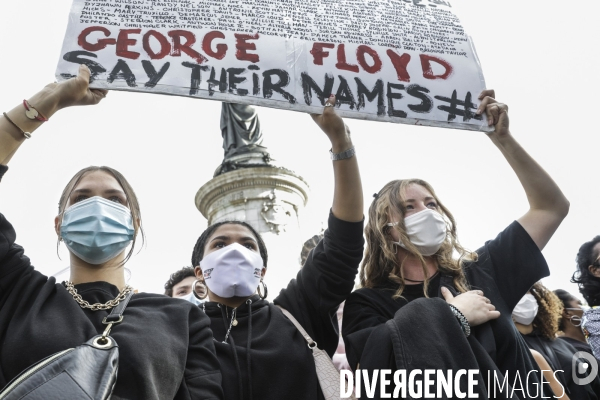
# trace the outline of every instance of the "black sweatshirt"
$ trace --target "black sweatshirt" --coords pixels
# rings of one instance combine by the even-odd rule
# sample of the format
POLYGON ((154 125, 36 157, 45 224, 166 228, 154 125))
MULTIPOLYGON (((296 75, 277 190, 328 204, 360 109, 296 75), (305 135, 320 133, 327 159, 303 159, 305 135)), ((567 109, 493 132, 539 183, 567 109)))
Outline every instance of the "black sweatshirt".
MULTIPOLYGON (((360 364, 362 370, 372 371, 386 369, 407 371, 407 377, 411 370, 438 370, 448 377, 448 370, 452 371, 451 380, 459 370, 479 370, 479 374, 472 376, 477 383, 472 387, 473 396, 467 398, 488 399, 486 383, 487 371, 503 376, 488 355, 472 337, 466 338, 450 309, 444 300, 437 298, 418 298, 403 307, 401 312, 397 312, 394 318, 374 330, 365 346, 360 364)), ((382 388, 388 394, 392 394, 395 386, 391 384, 384 388, 381 387, 381 379, 375 383, 375 393, 370 393, 366 390, 364 378, 361 382, 360 398, 378 399, 385 398, 381 393, 382 388)), ((459 390, 463 393, 468 393, 467 377, 465 375, 460 381, 459 390)), ((498 399, 518 399, 499 391, 491 398, 498 399)), ((436 399, 452 399, 457 397, 442 392, 436 399)), ((429 389, 430 393, 437 393, 435 384, 429 389)), ((421 380, 424 386, 423 377, 416 376, 416 380, 421 380)), ((414 398, 426 398, 424 389, 421 397, 414 398)), ((459 395, 457 389, 450 391, 459 395)), ((437 380, 434 374, 433 381, 437 380)))
MULTIPOLYGON (((119 345, 119 371, 111 400, 222 399, 221 378, 208 319, 199 309, 188 302, 156 294, 141 293, 134 294, 124 313, 123 323, 114 326, 110 334, 119 345)), ((36 271, 20 245, 15 244, 16 234, 11 224, 0 213, 0 388, 25 369, 51 354, 80 345, 104 330, 102 320, 110 311, 93 311, 81 308, 62 285, 36 271)), ((74 286, 88 303, 104 303, 115 298, 119 293, 118 287, 106 282, 90 282, 74 286)), ((8 168, 0 165, 0 178, 8 168)))
MULTIPOLYGON (((280 400, 284 399, 315 400, 323 398, 316 374, 313 355, 304 339, 295 327, 275 305, 255 295, 236 310, 237 325, 233 326, 227 343, 222 342, 231 323, 232 309, 213 302, 205 303, 205 310, 211 319, 211 326, 216 341, 215 345, 221 366, 224 393, 227 400, 280 400)), ((303 268, 274 301, 292 314, 322 349, 332 356, 338 344, 337 320, 334 315, 339 305, 350 294, 363 252, 362 222, 353 223, 340 220, 330 214, 328 225, 324 238, 310 254, 303 268)), ((271 266, 267 268, 280 268, 283 266, 271 266)))
MULTIPOLYGON (((525 342, 514 326, 511 317, 512 311, 518 302, 534 283, 549 274, 548 266, 538 247, 521 225, 516 220, 494 239, 487 242, 478 251, 478 260, 465 265, 464 270, 471 289, 480 289, 502 315, 498 318, 472 328, 472 333, 469 339, 470 344, 487 353, 493 362, 502 373, 508 375, 509 382, 513 383, 520 378, 524 385, 529 385, 531 394, 539 392, 540 373, 533 374, 527 379, 529 371, 538 369, 525 342)), ((371 354, 362 354, 368 340, 382 340, 380 336, 370 336, 377 328, 395 316, 407 302, 404 298, 392 299, 398 285, 391 283, 379 288, 362 288, 352 293, 345 303, 342 332, 345 341, 347 358, 353 369, 365 357, 371 357, 371 354)), ((442 274, 437 285, 433 280, 428 291, 430 296, 443 298, 440 289, 442 285, 455 292, 451 276, 442 274)), ((514 391, 521 398, 529 398, 521 391, 514 391)), ((420 319, 427 319, 429 315, 423 314, 420 319)), ((444 364, 437 367, 444 369, 444 364)))
MULTIPOLYGON (((572 346, 577 350, 575 351, 582 351, 588 353, 593 356, 593 352, 590 345, 586 342, 582 342, 576 339, 564 336, 559 336, 557 339, 563 340, 572 346)), ((600 362, 597 358, 597 360, 600 366, 600 362)))
POLYGON ((591 383, 584 385, 575 384, 573 377, 584 378, 588 374, 580 374, 579 365, 587 360, 579 359, 574 359, 574 355, 578 350, 565 341, 559 339, 551 340, 543 336, 535 329, 531 334, 522 336, 530 348, 535 350, 542 354, 554 372, 555 376, 571 400, 597 400, 600 393, 600 380, 597 376, 591 383), (572 369, 575 365, 575 370, 572 369))

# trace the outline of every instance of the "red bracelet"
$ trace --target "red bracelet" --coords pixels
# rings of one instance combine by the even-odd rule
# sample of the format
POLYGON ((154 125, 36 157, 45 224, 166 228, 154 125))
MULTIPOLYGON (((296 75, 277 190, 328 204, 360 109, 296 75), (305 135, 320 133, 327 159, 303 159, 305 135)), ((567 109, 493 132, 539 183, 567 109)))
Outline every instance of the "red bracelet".
POLYGON ((49 120, 35 108, 28 103, 27 100, 23 100, 23 107, 24 105, 26 111, 25 112, 26 117, 32 120, 36 119, 35 120, 43 122, 47 122, 49 120))

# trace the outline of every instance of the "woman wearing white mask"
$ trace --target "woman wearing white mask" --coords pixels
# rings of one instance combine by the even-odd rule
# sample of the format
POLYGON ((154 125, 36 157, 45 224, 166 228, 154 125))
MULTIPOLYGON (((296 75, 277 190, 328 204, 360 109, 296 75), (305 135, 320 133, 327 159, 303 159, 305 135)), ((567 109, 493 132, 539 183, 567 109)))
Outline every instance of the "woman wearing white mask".
MULTIPOLYGON (((477 113, 486 113, 488 120, 496 129, 488 136, 502 153, 521 181, 530 205, 529 211, 475 253, 466 250, 459 244, 454 218, 427 182, 417 179, 391 181, 377 193, 369 209, 368 223, 365 230, 366 250, 360 273, 361 288, 350 295, 345 305, 342 331, 350 364, 354 369, 360 363, 361 368, 389 368, 394 360, 390 329, 400 330, 400 334, 413 339, 405 345, 414 350, 412 367, 432 361, 439 368, 474 368, 502 376, 507 372, 512 383, 517 375, 524 379, 535 364, 523 340, 515 332, 510 315, 513 308, 534 283, 550 273, 541 251, 568 212, 569 203, 553 180, 520 146, 509 132, 507 106, 495 101, 493 91, 484 91, 479 98, 481 102, 477 113), (458 348, 460 343, 469 346, 473 359, 460 355, 450 365, 445 354, 458 348), (442 325, 441 319, 453 315, 448 325, 442 325), (425 324, 417 328, 412 320, 425 324)), ((529 380, 530 392, 538 391, 539 378, 529 380)))
MULTIPOLYGON (((281 306, 292 314, 322 350, 332 356, 337 348, 338 338, 335 315, 338 306, 351 292, 363 251, 363 198, 357 161, 349 134, 342 120, 332 109, 336 99, 333 95, 327 101, 323 114, 312 116, 331 141, 332 161, 335 179, 333 204, 324 237, 310 254, 296 278, 271 303, 265 299, 267 295, 263 280, 269 268, 283 268, 287 266, 267 266, 268 257, 265 245, 259 234, 247 223, 236 221, 229 221, 213 224, 198 238, 192 257, 198 279, 207 286, 209 301, 200 306, 210 318, 223 379, 224 397, 231 400, 276 400, 287 399, 324 400, 317 376, 312 351, 299 331, 277 306, 281 306)), ((335 382, 335 390, 339 389, 339 381, 335 382)))
MULTIPOLYGON (((0 213, 0 355, 0 389, 26 368, 57 352, 80 346, 105 330, 103 320, 115 307, 127 304, 120 324, 115 324, 110 332, 119 349, 118 372, 111 399, 148 400, 222 398, 219 367, 215 354, 208 318, 191 304, 160 295, 143 293, 133 294, 128 304, 125 300, 133 289, 125 281, 124 267, 131 254, 136 239, 141 232, 141 218, 138 200, 127 180, 116 170, 106 167, 89 167, 80 171, 69 181, 61 196, 55 224, 56 233, 69 250, 70 282, 60 283, 36 271, 21 246, 15 243, 16 234, 11 224, 0 213)), ((54 113, 68 106, 96 104, 106 96, 106 91, 88 88, 90 73, 87 67, 82 66, 77 77, 61 83, 48 85, 40 92, 0 117, 0 175, 6 174, 8 162, 29 135, 54 113)), ((72 399, 95 398, 96 393, 73 393, 78 387, 59 384, 60 397, 47 395, 43 386, 37 398, 53 398, 72 399)), ((94 379, 94 372, 86 373, 86 379, 94 379)))
POLYGON ((522 335, 530 349, 537 351, 545 360, 553 371, 553 376, 559 384, 559 390, 554 390, 558 398, 584 400, 595 400, 600 393, 600 381, 597 377, 589 383, 583 384, 574 381, 573 376, 584 378, 587 374, 583 374, 582 362, 589 362, 584 359, 578 359, 574 357, 578 350, 570 344, 562 340, 556 340, 563 308, 562 301, 539 281, 532 286, 530 291, 522 297, 515 307, 512 313, 512 318, 517 329, 522 335))

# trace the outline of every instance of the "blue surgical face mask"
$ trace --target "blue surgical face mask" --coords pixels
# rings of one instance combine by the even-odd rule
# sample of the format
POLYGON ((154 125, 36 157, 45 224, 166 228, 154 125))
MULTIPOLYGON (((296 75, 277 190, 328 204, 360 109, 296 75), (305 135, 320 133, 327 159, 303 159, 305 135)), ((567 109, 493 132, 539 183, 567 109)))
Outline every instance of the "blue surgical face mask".
POLYGON ((125 206, 98 196, 94 196, 70 206, 64 213, 60 229, 60 234, 68 249, 82 260, 91 264, 101 264, 113 258, 119 254, 130 244, 134 237, 134 229, 131 211, 125 206))

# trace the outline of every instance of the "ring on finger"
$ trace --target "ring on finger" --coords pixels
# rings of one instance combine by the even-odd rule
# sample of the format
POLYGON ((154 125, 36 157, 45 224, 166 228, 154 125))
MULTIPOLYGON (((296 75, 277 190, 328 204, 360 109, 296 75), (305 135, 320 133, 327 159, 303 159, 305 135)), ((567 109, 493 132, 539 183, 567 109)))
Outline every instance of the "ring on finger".
POLYGON ((328 102, 326 102, 325 105, 325 107, 333 107, 333 104, 332 104, 328 102))

